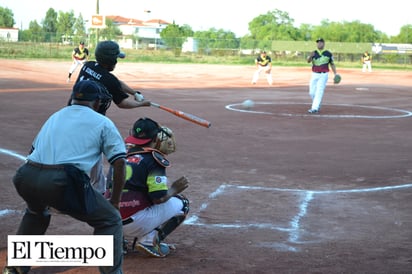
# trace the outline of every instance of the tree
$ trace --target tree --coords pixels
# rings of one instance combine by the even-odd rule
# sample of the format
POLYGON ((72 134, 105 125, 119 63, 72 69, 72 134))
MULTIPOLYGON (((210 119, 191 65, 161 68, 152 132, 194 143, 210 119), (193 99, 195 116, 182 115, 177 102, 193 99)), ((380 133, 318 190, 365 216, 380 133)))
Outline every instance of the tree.
POLYGON ((253 46, 255 48, 267 49, 271 49, 271 45, 273 40, 284 40, 286 41, 299 39, 300 37, 298 29, 293 26, 294 20, 290 18, 288 13, 277 9, 273 10, 275 11, 270 11, 253 19, 249 24, 250 38, 256 41, 253 46))
POLYGON ((106 18, 106 28, 100 30, 100 38, 102 38, 106 40, 114 40, 114 39, 122 34, 121 30, 114 24, 113 20, 106 18))
POLYGON ((75 23, 76 20, 74 16, 74 11, 66 12, 59 11, 59 13, 57 23, 57 33, 60 38, 61 36, 63 40, 66 41, 70 40, 74 33, 74 29, 73 27, 75 23))
POLYGON ((74 32, 75 36, 79 39, 78 43, 81 40, 84 40, 87 35, 86 32, 85 22, 81 14, 80 13, 78 17, 75 21, 74 26, 74 32))
POLYGON ((29 22, 29 28, 20 32, 20 37, 19 39, 23 41, 40 42, 44 41, 44 32, 42 28, 37 22, 36 20, 29 22))
POLYGON ((194 36, 198 41, 199 48, 206 49, 239 49, 239 39, 237 39, 234 33, 230 31, 226 31, 222 29, 211 28, 206 31, 198 31, 194 33, 194 36))
POLYGON ((185 41, 186 41, 187 37, 193 36, 193 31, 190 26, 186 25, 180 26, 174 23, 170 24, 165 28, 161 31, 160 35, 162 39, 168 47, 174 49, 175 53, 176 56, 180 55, 182 46, 185 41))
POLYGON ((378 41, 381 36, 374 28, 373 25, 368 24, 364 24, 359 21, 345 22, 347 21, 339 22, 331 22, 328 20, 322 20, 320 26, 314 27, 312 34, 313 40, 318 37, 322 37, 326 40, 336 42, 371 42, 378 41))
POLYGON ((393 42, 400 43, 412 43, 412 25, 410 24, 409 24, 401 27, 400 32, 398 35, 392 38, 393 42))
POLYGON ((12 11, 10 9, 6 8, 0 7, 0 27, 9 28, 13 28, 13 27, 15 23, 14 19, 14 15, 12 11))
POLYGON ((57 32, 57 19, 58 15, 56 11, 52 8, 49 8, 47 12, 46 11, 46 16, 42 22, 42 26, 45 33, 46 37, 45 36, 47 42, 51 42, 53 40, 52 37, 55 37, 57 32))

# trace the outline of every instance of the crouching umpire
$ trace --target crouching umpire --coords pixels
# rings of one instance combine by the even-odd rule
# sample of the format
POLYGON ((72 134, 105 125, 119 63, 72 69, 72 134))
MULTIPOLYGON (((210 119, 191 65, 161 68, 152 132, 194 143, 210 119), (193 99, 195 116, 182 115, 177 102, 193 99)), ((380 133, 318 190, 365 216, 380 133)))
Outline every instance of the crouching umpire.
MULTIPOLYGON (((98 113, 99 109, 108 107, 112 97, 103 86, 97 82, 90 80, 77 82, 73 88, 72 104, 61 109, 49 117, 32 143, 32 149, 26 163, 19 168, 13 178, 13 182, 18 193, 26 202, 27 208, 17 232, 18 235, 41 235, 45 234, 50 222, 51 216, 47 208, 52 207, 80 221, 85 222, 94 228, 94 235, 113 235, 114 243, 114 251, 113 266, 99 266, 100 273, 122 273, 123 251, 123 237, 121 217, 118 209, 125 178, 125 162, 126 152, 123 139, 118 130, 110 119, 98 113), (100 158, 103 152, 113 168, 114 175, 113 186, 113 194, 110 200, 106 199, 90 185, 89 173, 91 169, 100 158)), ((31 267, 20 267, 7 266, 2 273, 27 273, 31 267)))

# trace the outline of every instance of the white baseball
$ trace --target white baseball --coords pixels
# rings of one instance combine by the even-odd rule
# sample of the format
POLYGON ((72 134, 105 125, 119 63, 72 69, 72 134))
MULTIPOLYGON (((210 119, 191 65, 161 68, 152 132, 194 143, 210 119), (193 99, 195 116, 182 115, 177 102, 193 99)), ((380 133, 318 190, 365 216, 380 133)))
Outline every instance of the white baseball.
POLYGON ((245 108, 250 108, 254 107, 255 104, 254 101, 253 101, 249 99, 248 99, 244 101, 243 100, 242 106, 245 108))

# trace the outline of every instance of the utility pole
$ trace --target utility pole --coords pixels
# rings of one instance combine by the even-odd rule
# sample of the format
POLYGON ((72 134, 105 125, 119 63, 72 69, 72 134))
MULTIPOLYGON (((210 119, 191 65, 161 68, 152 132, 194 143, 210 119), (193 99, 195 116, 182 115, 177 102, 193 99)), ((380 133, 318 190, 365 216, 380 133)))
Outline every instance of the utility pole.
MULTIPOLYGON (((99 41, 99 28, 96 28, 96 46, 99 41)), ((99 15, 99 0, 96 0, 96 14, 99 15)))

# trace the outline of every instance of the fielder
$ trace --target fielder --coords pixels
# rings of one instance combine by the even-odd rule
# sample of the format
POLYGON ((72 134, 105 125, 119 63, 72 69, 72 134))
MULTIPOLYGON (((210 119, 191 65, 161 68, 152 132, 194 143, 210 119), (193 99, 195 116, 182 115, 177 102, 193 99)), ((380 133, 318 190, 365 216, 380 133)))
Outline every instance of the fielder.
POLYGON ((369 51, 365 51, 361 58, 362 60, 362 64, 363 64, 362 68, 362 72, 366 72, 367 69, 369 71, 367 72, 372 72, 372 68, 371 64, 372 56, 367 52, 369 51))
POLYGON ((252 84, 256 84, 260 74, 263 71, 266 75, 267 81, 269 85, 272 85, 273 83, 271 71, 272 68, 271 57, 267 55, 266 51, 262 51, 260 55, 255 59, 255 63, 257 68, 253 76, 252 83, 252 84))
POLYGON ((72 75, 77 68, 78 66, 82 66, 87 60, 88 62, 89 53, 88 49, 84 46, 84 42, 82 40, 79 44, 79 46, 75 48, 74 49, 72 53, 72 64, 69 70, 67 81, 69 83, 72 75))
MULTIPOLYGON (((126 181, 120 204, 120 211, 123 222, 123 231, 126 242, 133 241, 132 249, 136 248, 140 251, 152 257, 166 257, 170 252, 170 247, 162 241, 184 221, 189 211, 189 200, 180 193, 188 187, 188 181, 184 175, 168 186, 169 182, 166 173, 166 168, 170 166, 170 162, 164 157, 175 151, 175 139, 171 130, 148 118, 141 118, 134 123, 129 135, 125 140, 127 151, 126 181)), ((105 197, 111 197, 108 190, 105 197)))

